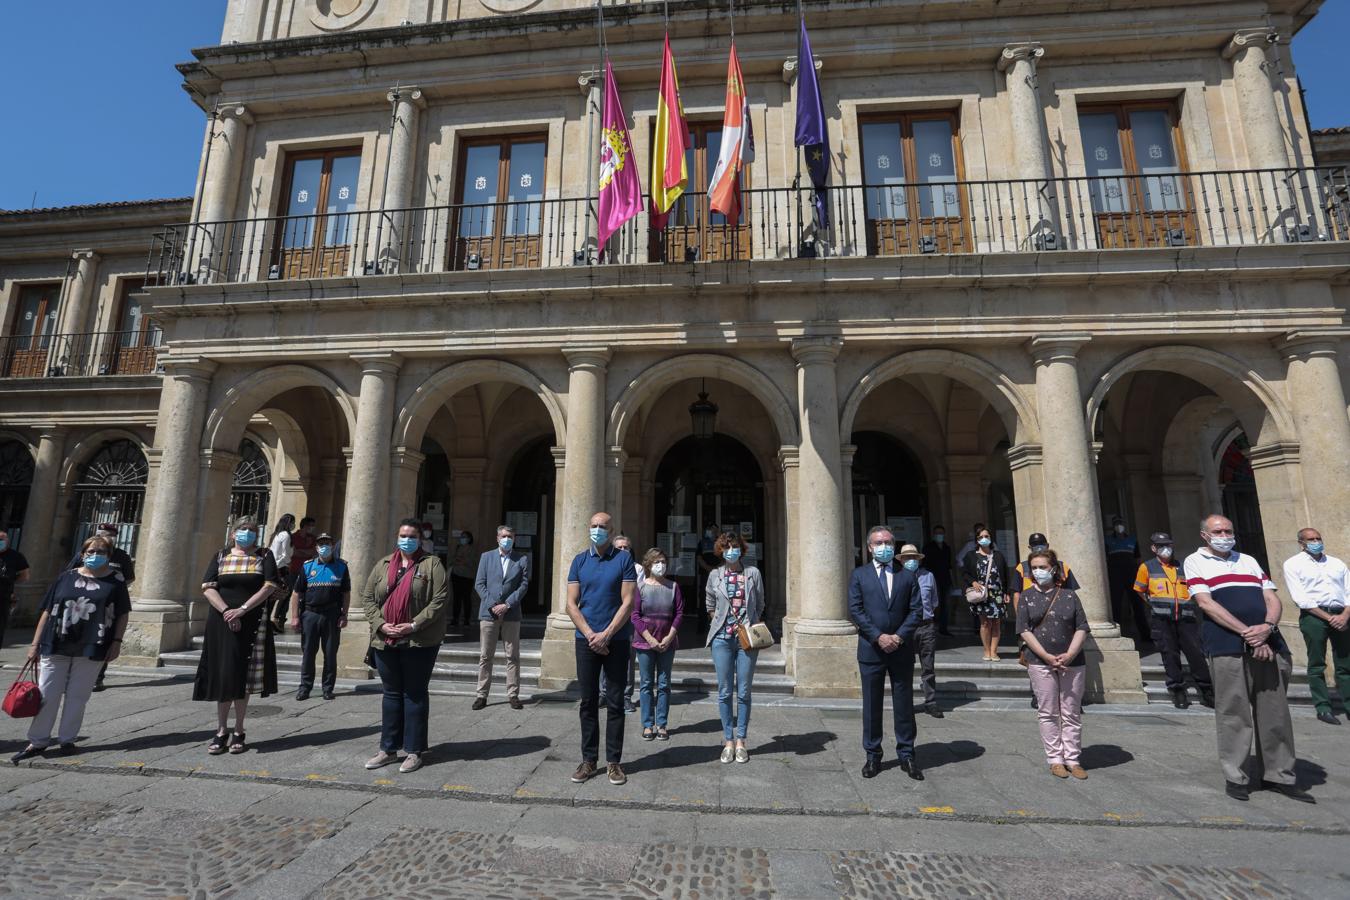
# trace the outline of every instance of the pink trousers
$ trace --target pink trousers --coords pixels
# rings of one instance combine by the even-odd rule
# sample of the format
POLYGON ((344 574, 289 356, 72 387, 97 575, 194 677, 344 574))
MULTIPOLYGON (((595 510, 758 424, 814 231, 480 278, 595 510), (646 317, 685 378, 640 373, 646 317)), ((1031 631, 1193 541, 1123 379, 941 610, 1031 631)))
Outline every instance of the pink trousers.
POLYGON ((1028 667, 1028 673, 1037 704, 1040 733, 1044 744, 1047 760, 1050 765, 1060 764, 1071 766, 1079 762, 1081 743, 1082 700, 1085 687, 1085 666, 1070 667, 1059 673, 1044 665, 1033 664, 1028 667))

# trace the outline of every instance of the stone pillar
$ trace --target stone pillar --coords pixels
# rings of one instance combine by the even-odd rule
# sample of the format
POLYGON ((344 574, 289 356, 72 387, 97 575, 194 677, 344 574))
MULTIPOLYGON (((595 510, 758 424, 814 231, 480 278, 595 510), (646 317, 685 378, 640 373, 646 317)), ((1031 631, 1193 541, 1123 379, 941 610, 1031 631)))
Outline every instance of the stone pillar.
POLYGON ((796 550, 800 545, 800 511, 798 485, 799 463, 799 447, 785 445, 779 449, 778 460, 782 474, 783 517, 785 534, 784 548, 787 556, 784 572, 786 581, 785 600, 786 610, 781 626, 781 639, 787 674, 795 675, 795 625, 802 615, 801 602, 802 591, 800 557, 796 550))
POLYGON ((953 543, 954 554, 969 539, 972 526, 979 521, 988 524, 987 507, 987 493, 983 486, 982 473, 986 460, 982 454, 948 454, 945 459, 951 487, 952 521, 947 524, 949 540, 953 543))
POLYGON ((189 578, 200 574, 184 570, 193 561, 182 553, 182 538, 197 531, 197 511, 190 501, 198 496, 200 457, 199 449, 214 363, 200 359, 166 361, 155 434, 158 465, 154 482, 153 512, 141 548, 130 621, 124 636, 123 665, 156 666, 160 652, 185 648, 189 643, 186 588, 189 578))
POLYGON ((450 510, 451 519, 447 527, 474 532, 476 551, 491 545, 491 541, 485 544, 482 532, 482 484, 488 461, 482 457, 457 457, 450 460, 451 479, 450 510))
MULTIPOLYGON (((239 453, 209 448, 201 451, 197 505, 198 513, 188 573, 188 613, 191 635, 203 634, 208 607, 204 597, 192 589, 199 576, 204 573, 211 557, 223 547, 228 533, 229 506, 235 472, 240 460, 239 453)), ((268 523, 260 522, 264 541, 268 523)))
MULTIPOLYGON (((795 554, 800 557, 801 597, 800 616, 794 624, 796 693, 800 696, 857 696, 860 690, 856 669, 856 630, 847 613, 847 578, 850 571, 845 535, 836 528, 826 526, 795 545, 795 554)), ((814 521, 830 524, 842 523, 844 512, 844 489, 840 451, 840 416, 836 364, 843 340, 833 337, 799 338, 792 343, 792 353, 797 363, 799 416, 802 434, 797 482, 798 504, 814 521)))
MULTIPOLYGON (((1052 178, 1043 108, 1038 88, 1037 62, 1046 52, 1041 44, 1033 42, 1009 44, 1003 48, 998 61, 998 69, 1005 74, 1016 177, 1042 182, 1052 178)), ((1053 184, 1047 184, 1044 192, 1008 198, 1013 204, 1035 204, 1025 211, 1029 219, 1030 233, 1025 236, 1032 249, 1038 249, 1036 236, 1048 231, 1058 233, 1058 229, 1053 201, 1053 184)))
MULTIPOLYGON (((1166 501, 1168 531, 1181 548, 1193 543, 1198 544, 1199 522, 1213 507, 1205 500, 1204 477, 1195 473, 1165 473, 1161 478, 1166 501)), ((1147 548, 1141 547, 1141 554, 1147 548)))
POLYGON ((1032 339, 1030 346, 1035 360, 1037 405, 1041 422, 1056 423, 1042 435, 1043 476, 1047 529, 1059 552, 1071 565, 1082 588, 1080 596, 1092 630, 1087 649, 1089 698, 1101 702, 1146 702, 1141 680, 1139 658, 1132 641, 1121 637, 1117 624, 1111 621, 1100 508, 1089 433, 1077 366, 1076 351, 1090 339, 1087 334, 1054 336, 1032 339))
MULTIPOLYGON (((1249 454, 1259 500, 1266 555, 1270 566, 1269 575, 1275 583, 1282 603, 1281 628, 1292 655, 1296 667, 1306 666, 1306 647, 1298 626, 1299 612, 1283 580, 1283 562, 1298 549, 1295 539, 1298 529, 1308 524, 1310 494, 1323 485, 1308 485, 1305 478, 1300 445, 1294 442, 1276 441, 1251 447, 1249 454)), ((1237 534, 1240 549, 1245 549, 1243 534, 1237 534)), ((1221 503, 1205 512, 1223 512, 1221 503)), ((1335 534, 1328 529, 1325 534, 1335 534)))
POLYGON ((387 530, 392 534, 395 525, 403 519, 412 516, 420 519, 421 513, 415 509, 418 481, 421 468, 426 458, 425 454, 404 446, 400 446, 393 449, 390 455, 389 502, 387 517, 387 530))
POLYGON ((627 462, 627 452, 620 446, 612 446, 607 449, 605 459, 605 494, 604 507, 613 517, 615 530, 627 534, 632 542, 636 553, 636 558, 640 561, 642 551, 637 547, 638 537, 636 531, 636 510, 626 511, 624 501, 624 473, 627 462))
POLYGON ((842 497, 842 512, 841 525, 846 555, 850 562, 856 561, 854 533, 855 511, 853 505, 853 478, 852 474, 853 460, 858 447, 853 444, 842 444, 840 450, 842 497))
POLYGON ((234 230, 220 223, 233 218, 234 204, 239 191, 247 130, 253 119, 247 108, 241 105, 229 105, 216 110, 214 136, 209 145, 196 227, 187 237, 185 263, 201 282, 218 279, 228 263, 231 242, 236 236, 234 230))
POLYGON ((93 249, 76 250, 72 255, 76 263, 76 269, 67 287, 65 299, 58 322, 58 337, 54 342, 49 364, 60 366, 66 375, 97 375, 97 368, 94 364, 94 347, 88 333, 93 331, 90 321, 91 310, 95 303, 97 271, 101 257, 93 249))
POLYGON ((17 586, 16 597, 27 619, 27 610, 37 609, 56 570, 65 560, 53 529, 60 490, 59 479, 68 429, 52 424, 38 426, 38 441, 33 473, 20 537, 21 549, 29 564, 30 578, 17 586))
POLYGON ((338 487, 340 470, 345 469, 345 461, 338 458, 325 458, 320 461, 319 469, 320 475, 319 482, 316 486, 311 513, 316 519, 320 533, 327 532, 340 539, 338 524, 334 515, 334 501, 338 487))
POLYGON ((587 546, 588 519, 603 507, 605 499, 605 466, 606 378, 610 352, 605 347, 564 350, 569 364, 566 446, 562 490, 562 513, 557 526, 559 553, 556 558, 554 597, 542 649, 540 687, 559 691, 575 680, 574 627, 566 612, 566 581, 571 559, 587 546))
POLYGON ((1285 134, 1269 72, 1272 67, 1271 55, 1267 50, 1275 45, 1279 36, 1267 27, 1237 31, 1224 50, 1223 57, 1232 61, 1238 110, 1247 149, 1247 168, 1288 168, 1289 162, 1285 134))
POLYGON ((1157 493, 1157 482, 1151 477, 1152 453, 1130 453, 1123 456, 1127 477, 1132 516, 1127 526, 1139 541, 1141 554, 1147 559, 1150 534, 1156 531, 1165 530, 1166 517, 1165 512, 1159 509, 1157 493))
MULTIPOLYGON (((603 88, 603 75, 597 70, 582 72, 578 77, 578 86, 584 98, 587 159, 596 159, 603 125, 602 120, 601 92, 603 88)), ((598 220, 588 210, 582 244, 582 248, 586 253, 588 262, 599 262, 598 231, 598 220)), ((585 197, 596 196, 595 170, 589 165, 586 169, 585 197)))
POLYGON ((383 549, 392 544, 387 521, 391 435, 395 411, 395 388, 402 357, 391 353, 366 353, 352 356, 363 368, 342 528, 342 552, 351 572, 353 593, 348 625, 344 632, 339 654, 340 670, 344 677, 366 678, 370 674, 363 662, 369 639, 369 627, 360 603, 361 591, 383 549))
POLYGON ((405 212, 413 203, 414 179, 419 152, 418 142, 420 114, 426 105, 422 91, 416 87, 400 87, 390 91, 387 96, 394 109, 388 163, 388 171, 381 208, 385 213, 384 219, 377 224, 380 270, 384 275, 402 271, 410 262, 408 229, 417 226, 415 219, 405 212))
MULTIPOLYGON (((1038 531, 1046 532, 1042 448, 1040 444, 1020 443, 1010 447, 1007 452, 1013 483, 1014 503, 1018 526, 1017 547, 1005 549, 1005 553, 1019 557, 1029 535, 1038 531)), ((1057 540, 1056 536, 1049 535, 1053 543, 1057 540)))
MULTIPOLYGON (((1350 421, 1345 414, 1346 400, 1338 366, 1336 338, 1319 337, 1313 333, 1292 333, 1282 342, 1281 349, 1286 362, 1286 382, 1298 439, 1308 520, 1302 527, 1316 527, 1333 547, 1350 545, 1350 421)), ((1284 541, 1292 541, 1294 534, 1278 536, 1284 541)), ((1271 566, 1280 564, 1272 557, 1271 566)))

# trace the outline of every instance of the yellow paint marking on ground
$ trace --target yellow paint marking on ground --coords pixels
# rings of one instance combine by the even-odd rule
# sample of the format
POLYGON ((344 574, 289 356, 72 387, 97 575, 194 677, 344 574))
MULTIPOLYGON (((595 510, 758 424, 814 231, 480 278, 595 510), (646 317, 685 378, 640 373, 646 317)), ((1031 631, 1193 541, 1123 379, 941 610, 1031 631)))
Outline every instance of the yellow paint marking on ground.
POLYGON ((1023 809, 1008 810, 1008 815, 1023 817, 1039 817, 1041 814, 1034 811, 1023 809))
POLYGON ((60 764, 65 766, 74 767, 83 765, 83 761, 79 760, 72 760, 68 761, 58 761, 60 764))
POLYGON ((385 778, 378 778, 373 781, 373 784, 381 786, 390 786, 396 783, 394 780, 385 778))
POLYGON ((1129 813, 1121 814, 1110 812, 1105 812, 1104 818, 1116 821, 1124 821, 1139 820, 1143 818, 1142 813, 1129 813))
POLYGON ((453 784, 444 784, 442 789, 446 791, 467 791, 471 790, 470 786, 453 784))
POLYGON ((338 780, 336 776, 313 773, 305 774, 305 779, 311 781, 329 782, 338 780))
POLYGON ((143 762, 133 761, 124 761, 116 764, 117 767, 128 768, 141 768, 145 765, 143 762))
POLYGON ((237 773, 242 776, 253 777, 269 777, 271 773, 267 770, 241 770, 237 773))
POLYGON ((1214 824, 1244 824, 1245 820, 1239 817, 1231 816, 1211 816, 1207 817, 1200 817, 1198 821, 1214 824))
POLYGON ((920 807, 919 811, 924 814, 950 814, 954 813, 954 808, 951 806, 929 806, 925 807, 920 807))
POLYGON ((522 798, 538 797, 540 795, 535 792, 526 789, 522 787, 517 789, 514 794, 515 797, 522 798))

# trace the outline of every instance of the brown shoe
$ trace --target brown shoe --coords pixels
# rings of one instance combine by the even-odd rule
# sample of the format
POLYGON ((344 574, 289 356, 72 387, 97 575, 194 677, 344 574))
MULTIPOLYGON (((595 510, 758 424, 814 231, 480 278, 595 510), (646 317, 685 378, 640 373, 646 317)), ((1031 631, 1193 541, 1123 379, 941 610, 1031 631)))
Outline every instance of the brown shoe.
POLYGON ((1068 778, 1070 773, 1066 766, 1062 764, 1054 764, 1050 766, 1051 775, 1063 779, 1068 778))
POLYGON ((473 702, 471 708, 476 711, 485 708, 486 704, 486 698, 478 697, 473 702))
POLYGON ((509 704, 512 709, 519 710, 524 708, 523 703, 517 698, 509 698, 509 704))
POLYGON ((583 783, 587 781, 595 775, 597 771, 597 767, 595 762, 587 761, 583 761, 571 777, 571 781, 575 783, 583 783))
POLYGON ((619 763, 609 763, 607 767, 608 780, 613 785, 622 785, 626 783, 627 779, 619 763))
POLYGON ((1068 768, 1068 773, 1077 780, 1085 780, 1088 778, 1088 774, 1082 766, 1078 764, 1074 764, 1068 768))

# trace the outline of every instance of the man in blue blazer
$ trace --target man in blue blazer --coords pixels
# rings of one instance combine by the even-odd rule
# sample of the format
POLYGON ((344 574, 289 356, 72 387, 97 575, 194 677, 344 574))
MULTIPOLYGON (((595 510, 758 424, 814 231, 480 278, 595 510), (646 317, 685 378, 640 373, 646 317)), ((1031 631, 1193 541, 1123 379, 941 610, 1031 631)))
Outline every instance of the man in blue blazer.
POLYGON ((923 615, 918 581, 914 575, 895 563, 895 543, 892 531, 882 526, 872 527, 868 535, 869 562, 855 569, 851 576, 848 595, 850 616, 859 631, 857 657, 860 671, 863 697, 863 741, 866 759, 862 772, 864 779, 878 775, 882 758, 883 704, 886 676, 890 677, 897 747, 901 767, 913 780, 924 780, 914 754, 914 744, 917 732, 913 704, 913 680, 915 659, 914 636, 923 615))
POLYGON ((477 689, 472 708, 477 711, 485 707, 490 687, 496 645, 499 638, 505 643, 507 655, 507 685, 508 701, 513 709, 524 708, 519 698, 521 605, 530 581, 530 556, 514 550, 515 530, 503 524, 497 528, 497 546, 481 555, 476 575, 475 588, 480 600, 480 653, 477 689))

